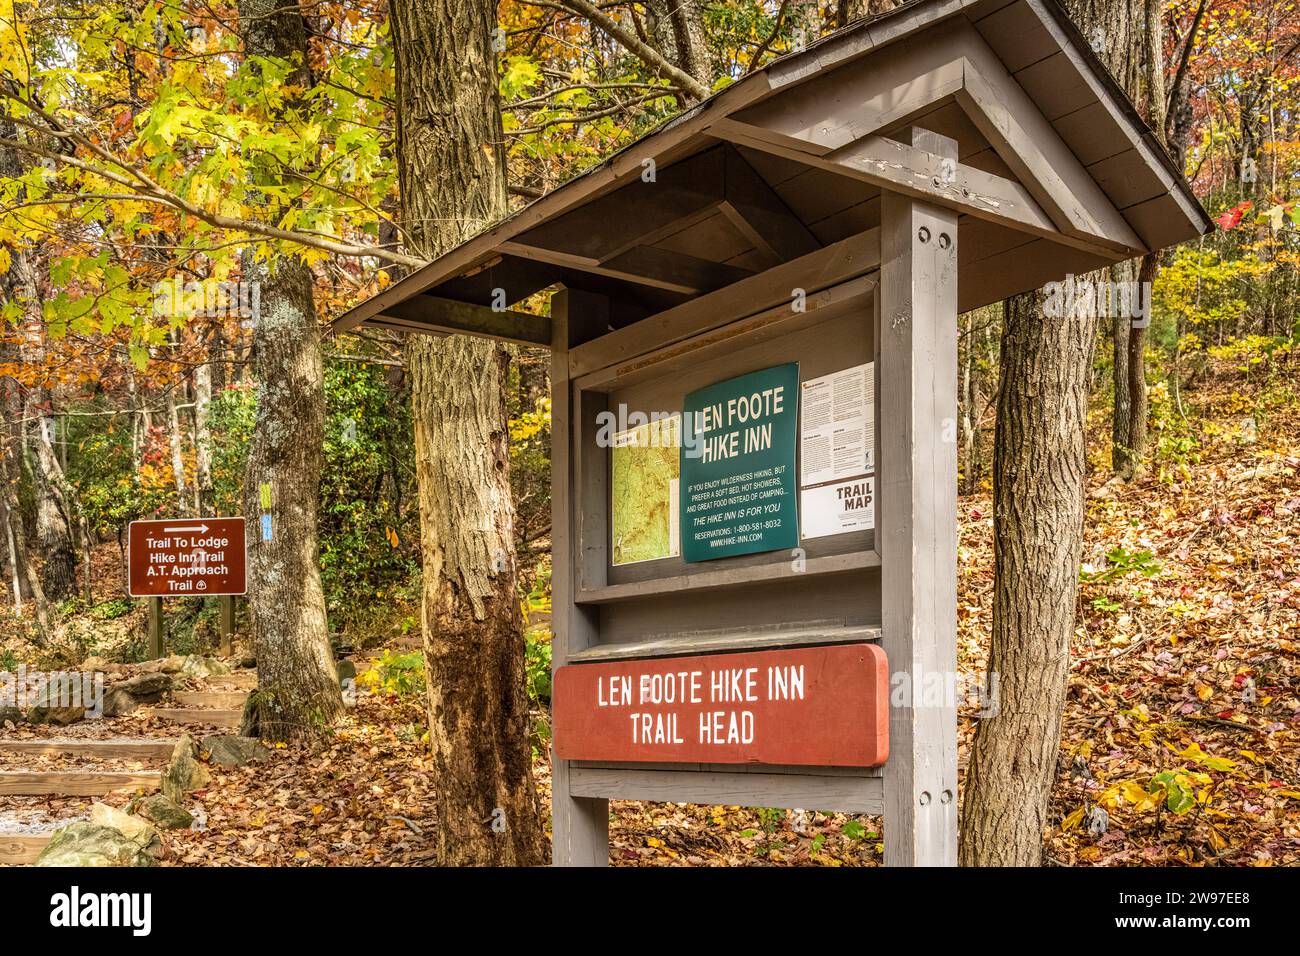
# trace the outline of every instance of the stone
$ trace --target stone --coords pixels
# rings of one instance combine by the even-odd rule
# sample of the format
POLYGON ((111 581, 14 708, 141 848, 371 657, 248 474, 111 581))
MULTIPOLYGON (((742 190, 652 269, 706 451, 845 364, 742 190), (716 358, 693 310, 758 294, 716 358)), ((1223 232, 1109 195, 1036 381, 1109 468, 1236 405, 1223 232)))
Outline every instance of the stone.
POLYGON ((162 775, 161 791, 179 805, 183 802, 187 792, 205 787, 211 780, 209 771, 197 758, 197 748, 189 733, 184 733, 178 740, 169 763, 162 775))
POLYGON ((85 719, 88 711, 95 707, 93 684, 88 684, 81 673, 61 673, 49 680, 36 691, 33 702, 26 713, 26 721, 36 724, 47 723, 63 726, 85 719))
POLYGON ((89 821, 78 821, 56 830, 34 864, 39 867, 145 867, 154 865, 155 860, 144 848, 118 830, 89 821))
POLYGON ((138 674, 126 680, 111 685, 105 693, 103 714, 109 717, 120 716, 132 712, 142 703, 158 702, 164 692, 172 689, 173 681, 169 675, 162 673, 147 673, 138 674))
POLYGON ((136 813, 149 820, 161 829, 183 829, 192 826, 194 816, 165 794, 157 793, 143 798, 136 806, 136 813))
POLYGON ((80 665, 79 670, 86 672, 103 672, 107 673, 113 665, 110 661, 100 656, 88 656, 80 665))
POLYGON ((271 751, 255 738, 232 735, 214 735, 203 738, 200 749, 208 753, 210 762, 226 768, 239 767, 251 762, 265 762, 271 759, 271 751))
POLYGON ((146 847, 154 840, 156 833, 154 826, 146 819, 109 806, 101 803, 93 803, 90 812, 90 822, 114 829, 142 847, 146 847))
POLYGON ((17 707, 9 706, 0 707, 0 724, 8 726, 15 725, 23 721, 23 714, 17 707))
POLYGON ((182 672, 190 676, 202 678, 225 675, 231 672, 230 667, 221 661, 214 658, 207 658, 197 655, 190 655, 184 659, 181 669, 182 672))
POLYGON ((336 667, 341 686, 348 680, 355 680, 357 673, 357 669, 355 663, 350 660, 343 659, 336 662, 336 667))

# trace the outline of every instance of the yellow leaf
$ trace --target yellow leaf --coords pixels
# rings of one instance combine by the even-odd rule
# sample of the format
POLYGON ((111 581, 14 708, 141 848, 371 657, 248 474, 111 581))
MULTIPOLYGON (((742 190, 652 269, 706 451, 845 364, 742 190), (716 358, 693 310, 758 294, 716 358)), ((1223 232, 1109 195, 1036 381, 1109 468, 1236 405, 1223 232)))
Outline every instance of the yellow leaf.
POLYGON ((311 813, 314 815, 320 815, 323 811, 323 806, 318 804, 311 807, 311 813))
POLYGON ((1082 821, 1085 812, 1084 807, 1081 806, 1067 816, 1063 821, 1061 826, 1062 832, 1068 832, 1078 826, 1082 821))

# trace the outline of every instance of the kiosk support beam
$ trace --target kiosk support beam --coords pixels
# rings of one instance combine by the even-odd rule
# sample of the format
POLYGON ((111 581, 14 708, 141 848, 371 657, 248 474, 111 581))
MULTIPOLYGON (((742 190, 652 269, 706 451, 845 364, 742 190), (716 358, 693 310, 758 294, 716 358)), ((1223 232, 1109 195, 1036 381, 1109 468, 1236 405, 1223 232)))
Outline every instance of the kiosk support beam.
MULTIPOLYGON (((890 699, 890 752, 884 775, 885 863, 890 866, 956 866, 957 853, 957 766, 955 693, 956 667, 956 577, 957 265, 958 217, 952 210, 886 190, 882 200, 881 305, 879 311, 880 479, 878 529, 882 567, 882 641, 892 677, 902 674, 906 700, 890 699), (942 694, 932 691, 935 680, 942 680, 942 694)), ((941 157, 957 158, 955 140, 915 128, 911 145, 941 157)))
MULTIPOLYGON (((608 330, 609 301, 606 297, 577 290, 563 289, 551 299, 552 357, 552 552, 555 558, 552 575, 553 636, 552 641, 553 671, 568 663, 570 655, 596 643, 597 631, 593 608, 574 604, 579 548, 575 547, 577 522, 571 492, 574 475, 575 430, 581 434, 580 409, 574 409, 573 375, 568 350, 608 330)), ((552 755, 553 866, 607 866, 609 799, 572 796, 570 763, 552 755)))

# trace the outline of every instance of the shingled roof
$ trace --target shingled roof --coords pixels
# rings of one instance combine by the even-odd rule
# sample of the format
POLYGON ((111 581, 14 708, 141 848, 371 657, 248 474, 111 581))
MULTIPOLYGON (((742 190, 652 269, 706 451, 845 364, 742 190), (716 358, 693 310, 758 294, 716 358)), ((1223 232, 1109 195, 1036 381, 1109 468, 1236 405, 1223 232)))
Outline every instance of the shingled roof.
POLYGON ((798 260, 813 269, 837 249, 878 241, 882 189, 922 198, 960 212, 959 307, 964 310, 998 301, 1070 272, 1080 273, 1208 233, 1213 226, 1172 160, 1055 0, 915 0, 878 16, 862 19, 746 76, 337 318, 331 327, 340 333, 360 325, 436 333, 467 332, 538 345, 551 341, 546 318, 502 308, 557 285, 609 296, 611 329, 626 326, 798 260), (909 145, 911 129, 923 129, 956 141, 957 162, 909 145))

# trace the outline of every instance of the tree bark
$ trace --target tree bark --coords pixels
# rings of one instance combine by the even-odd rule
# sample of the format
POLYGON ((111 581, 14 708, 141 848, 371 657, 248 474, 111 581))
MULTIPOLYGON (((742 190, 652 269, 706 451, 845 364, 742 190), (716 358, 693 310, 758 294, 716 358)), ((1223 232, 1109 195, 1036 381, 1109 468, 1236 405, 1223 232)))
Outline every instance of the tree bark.
POLYGON ((213 395, 213 360, 210 356, 208 361, 199 364, 194 370, 194 436, 195 460, 195 496, 196 512, 201 516, 212 516, 215 512, 215 493, 212 474, 212 448, 210 418, 210 408, 213 395))
POLYGON ((41 582, 45 596, 50 602, 60 603, 75 594, 78 558, 73 533, 73 520, 63 490, 63 474, 50 439, 50 432, 53 426, 50 418, 32 409, 27 434, 36 511, 36 531, 43 560, 41 582))
POLYGON ((1075 612, 1082 534, 1086 415, 1096 319, 1084 316, 1045 320, 1038 296, 1021 296, 1007 303, 1002 336, 1001 373, 994 450, 995 581, 990 672, 999 676, 998 713, 978 723, 966 777, 959 849, 960 865, 1038 865, 1054 776, 1075 612))
MULTIPOLYGON (((257 387, 257 413, 245 476, 244 499, 251 526, 248 553, 248 606, 259 672, 259 687, 246 711, 243 731, 278 740, 304 740, 322 735, 344 711, 339 682, 328 634, 327 614, 319 568, 317 533, 320 476, 323 466, 324 417, 323 366, 311 268, 296 256, 283 255, 273 273, 247 255, 243 279, 261 283, 260 314, 254 318, 252 354, 257 387), (271 486, 271 510, 262 507, 262 484, 271 486), (262 532, 262 515, 270 515, 270 541, 262 532)), ((296 0, 241 0, 239 8, 241 31, 247 53, 298 62, 287 83, 307 90, 313 83, 308 63, 308 33, 296 0)), ((291 99, 284 108, 291 110, 297 106, 291 99)))
MULTIPOLYGON (((535 865, 544 861, 542 826, 532 775, 521 617, 517 594, 506 410, 507 351, 491 341, 463 337, 433 338, 417 335, 408 338, 406 357, 411 376, 423 568, 422 616, 431 750, 436 774, 440 861, 445 865, 535 865)), ((390 3, 395 43, 399 171, 406 238, 411 250, 431 258, 502 217, 507 210, 505 157, 496 82, 496 59, 490 43, 496 8, 492 0, 394 0, 390 3)))
MULTIPOLYGON (((1046 319, 1040 291, 1007 302, 1002 339, 1001 372, 994 454, 994 605, 989 669, 1001 690, 996 715, 979 722, 972 745, 960 825, 959 862, 963 865, 1039 865, 1054 780, 1077 599, 1086 470, 1086 418, 1097 313, 1046 319)), ((1165 103, 1159 41, 1159 0, 1066 0, 1067 11, 1145 116, 1163 110, 1165 103)), ((1127 380, 1143 379, 1140 350, 1127 380)), ((1084 281, 1105 282, 1106 272, 1082 277, 1084 281)))

